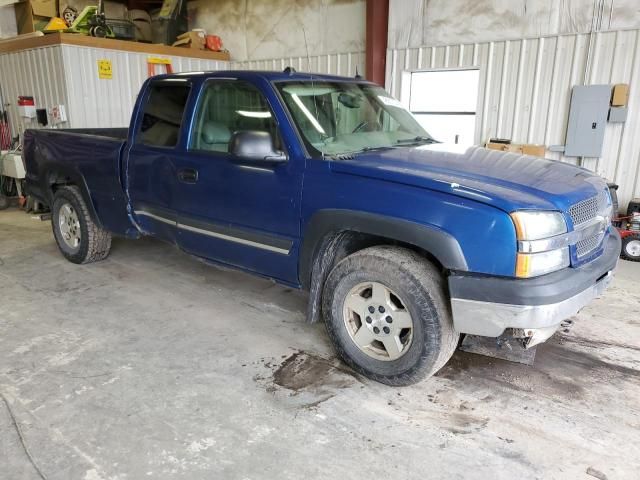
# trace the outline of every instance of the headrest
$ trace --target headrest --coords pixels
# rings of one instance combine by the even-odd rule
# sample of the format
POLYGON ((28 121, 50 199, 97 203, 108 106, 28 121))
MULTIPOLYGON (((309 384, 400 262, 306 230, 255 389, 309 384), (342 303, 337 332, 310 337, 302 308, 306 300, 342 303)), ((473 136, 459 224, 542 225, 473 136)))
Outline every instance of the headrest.
POLYGON ((230 139, 231 135, 229 128, 222 124, 215 122, 205 122, 202 127, 201 136, 202 141, 207 144, 211 144, 228 143, 230 139))

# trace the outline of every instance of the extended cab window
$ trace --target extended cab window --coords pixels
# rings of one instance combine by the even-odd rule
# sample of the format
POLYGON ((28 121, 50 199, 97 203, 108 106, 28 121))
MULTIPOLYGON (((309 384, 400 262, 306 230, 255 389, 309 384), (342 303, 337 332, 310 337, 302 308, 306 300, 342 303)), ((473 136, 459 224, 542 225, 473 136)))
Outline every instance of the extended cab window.
POLYGON ((256 87, 244 81, 228 80, 213 80, 205 88, 198 108, 190 143, 189 149, 228 153, 229 144, 232 134, 239 131, 265 131, 271 134, 276 146, 280 145, 277 131, 277 125, 266 99, 256 87))
POLYGON ((180 130, 183 120, 185 107, 189 94, 190 86, 186 84, 164 83, 151 84, 148 100, 145 106, 139 138, 144 145, 171 147, 177 144, 180 130))

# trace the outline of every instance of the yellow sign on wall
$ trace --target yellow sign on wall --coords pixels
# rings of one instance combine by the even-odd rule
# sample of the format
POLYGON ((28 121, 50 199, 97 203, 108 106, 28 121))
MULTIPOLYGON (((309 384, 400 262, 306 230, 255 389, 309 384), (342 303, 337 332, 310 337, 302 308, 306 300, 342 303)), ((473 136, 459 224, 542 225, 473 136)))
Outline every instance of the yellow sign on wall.
POLYGON ((152 64, 166 65, 170 65, 172 63, 170 58, 156 57, 148 57, 147 59, 147 63, 152 64))
POLYGON ((97 61, 98 65, 98 73, 99 79, 112 79, 113 77, 112 64, 111 60, 102 59, 97 61))

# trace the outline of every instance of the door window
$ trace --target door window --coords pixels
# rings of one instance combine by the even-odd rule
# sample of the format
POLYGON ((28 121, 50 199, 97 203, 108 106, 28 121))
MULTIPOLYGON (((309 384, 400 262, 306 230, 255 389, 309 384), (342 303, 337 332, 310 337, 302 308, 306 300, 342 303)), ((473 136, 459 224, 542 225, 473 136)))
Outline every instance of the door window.
POLYGON ((230 140, 233 134, 239 131, 264 131, 269 133, 274 141, 277 150, 281 149, 276 123, 271 110, 264 96, 255 86, 243 81, 216 80, 211 82, 206 86, 199 105, 191 138, 189 148, 193 150, 200 150, 216 152, 228 152, 230 140))
POLYGON ((183 120, 185 107, 190 91, 190 86, 185 84, 164 83, 160 82, 151 85, 148 99, 145 106, 139 138, 143 144, 152 146, 173 147, 177 145, 180 131, 183 120))

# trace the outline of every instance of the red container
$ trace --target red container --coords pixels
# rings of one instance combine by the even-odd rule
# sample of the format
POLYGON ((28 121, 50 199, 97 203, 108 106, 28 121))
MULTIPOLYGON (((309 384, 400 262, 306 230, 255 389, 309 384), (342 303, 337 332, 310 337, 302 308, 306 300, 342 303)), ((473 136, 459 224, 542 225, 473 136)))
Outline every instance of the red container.
POLYGON ((35 105, 34 100, 34 98, 30 96, 19 96, 18 99, 18 106, 33 106, 35 105))
POLYGON ((207 35, 206 38, 206 48, 212 51, 221 51, 223 48, 222 41, 220 37, 216 35, 207 35))

